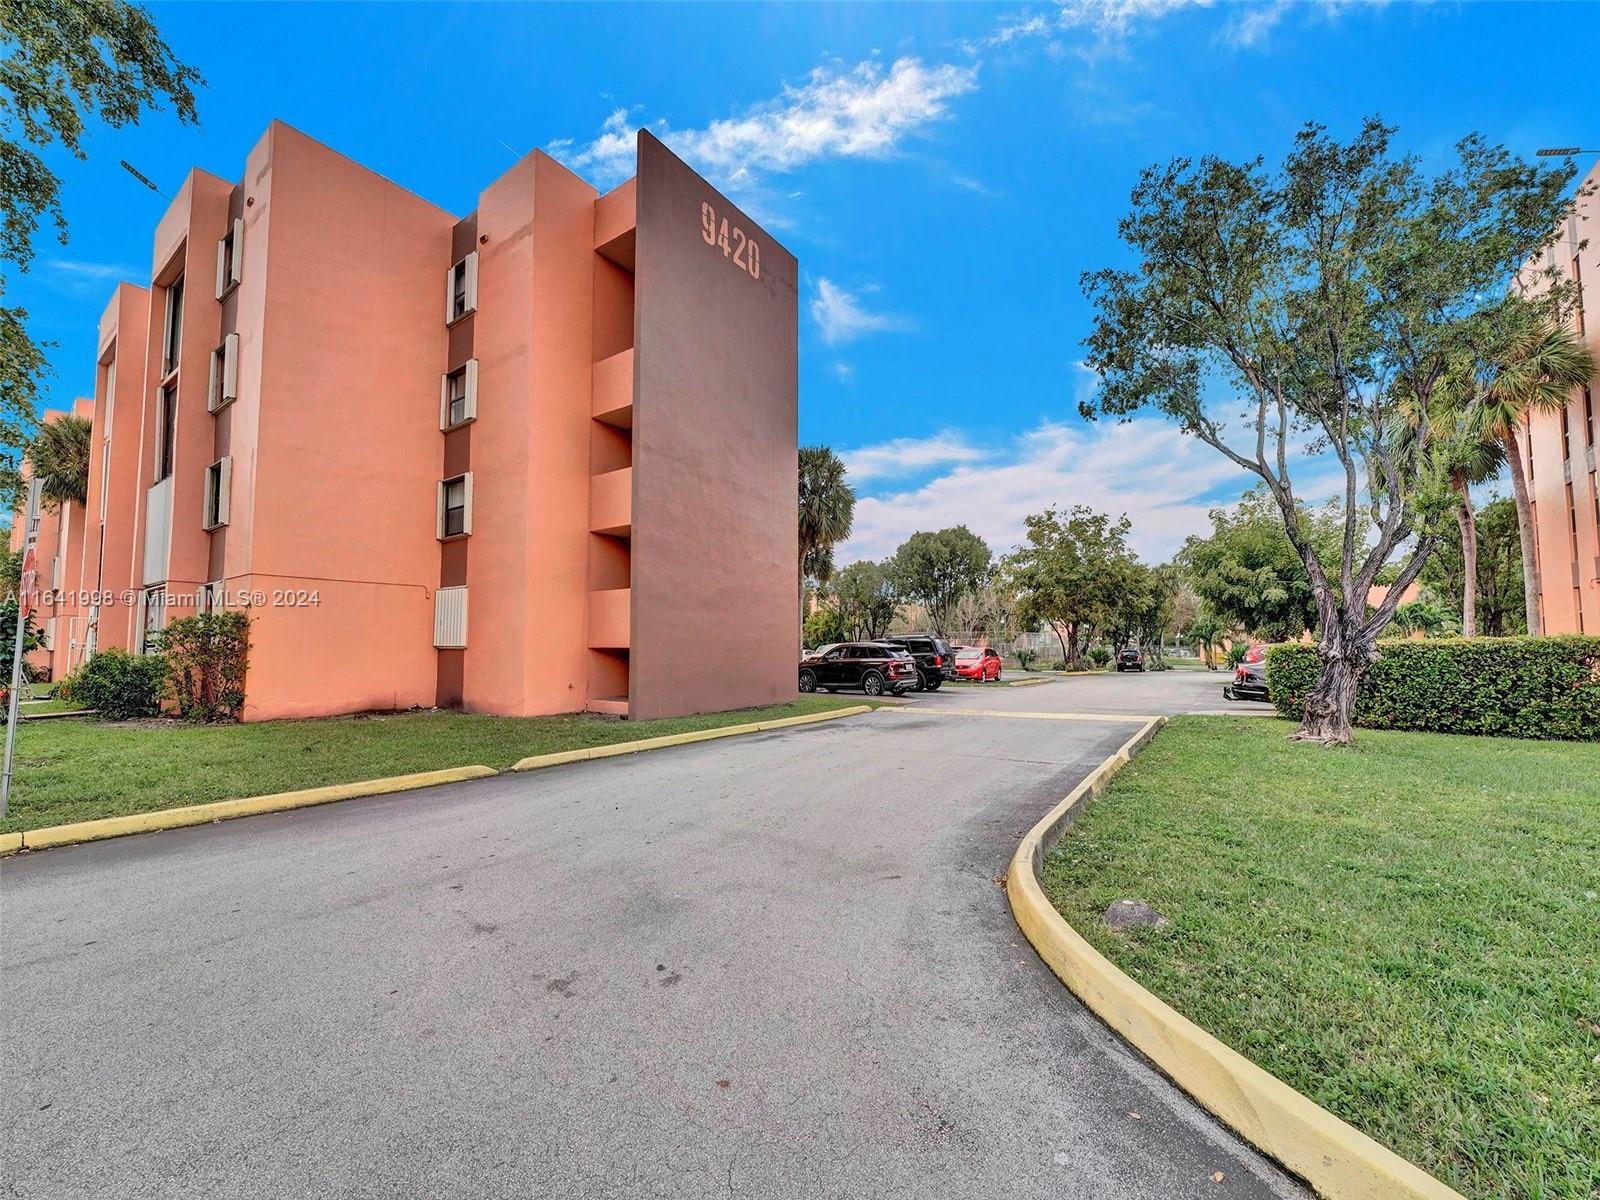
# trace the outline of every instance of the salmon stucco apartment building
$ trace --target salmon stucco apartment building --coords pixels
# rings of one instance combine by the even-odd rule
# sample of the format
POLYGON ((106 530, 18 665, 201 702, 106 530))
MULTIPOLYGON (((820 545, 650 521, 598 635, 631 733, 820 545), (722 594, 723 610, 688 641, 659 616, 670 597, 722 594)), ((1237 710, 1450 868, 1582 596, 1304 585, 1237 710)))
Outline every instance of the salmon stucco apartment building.
MULTIPOLYGON (((1600 377, 1574 392, 1560 411, 1533 411, 1525 420, 1526 473, 1534 520, 1535 546, 1541 581, 1539 602, 1543 633, 1600 633, 1600 449, 1600 404, 1596 404, 1600 377)), ((1594 355, 1600 362, 1600 191, 1599 164, 1583 180, 1575 214, 1545 250, 1543 266, 1557 270, 1575 283, 1578 300, 1572 319, 1594 355)))
POLYGON ((452 215, 279 122, 251 150, 238 183, 192 170, 155 232, 149 287, 120 284, 100 319, 96 396, 75 406, 93 422, 88 502, 44 514, 39 549, 50 649, 42 661, 58 677, 99 648, 144 649, 167 621, 210 606, 250 609, 246 720, 439 705, 514 716, 585 710, 647 718, 778 702, 794 696, 796 646, 797 260, 647 132, 638 134, 636 176, 603 195, 544 153, 531 153, 487 187, 467 216, 452 215))

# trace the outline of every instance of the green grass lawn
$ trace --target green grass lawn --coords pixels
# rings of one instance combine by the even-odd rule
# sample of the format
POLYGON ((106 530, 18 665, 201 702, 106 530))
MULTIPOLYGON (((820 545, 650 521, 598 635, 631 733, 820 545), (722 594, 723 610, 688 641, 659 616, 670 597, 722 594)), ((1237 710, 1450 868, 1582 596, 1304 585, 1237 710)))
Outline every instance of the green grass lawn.
POLYGON ((56 712, 80 711, 83 706, 66 701, 53 698, 31 701, 20 701, 19 706, 20 714, 25 718, 31 716, 56 712))
POLYGON ((500 770, 527 756, 817 712, 871 702, 859 697, 805 696, 787 704, 675 719, 634 722, 584 714, 534 718, 514 718, 434 712, 196 727, 176 721, 113 723, 84 718, 22 723, 18 730, 15 783, 8 816, 0 824, 3 833, 69 822, 478 763, 500 770))
POLYGON ((1600 745, 1361 731, 1350 750, 1328 750, 1286 741, 1291 724, 1274 719, 1183 716, 1172 721, 1090 809, 1046 864, 1044 885, 1063 914, 1097 948, 1188 1017, 1311 1098, 1472 1198, 1591 1200, 1600 1195, 1600 745), (1164 929, 1113 933, 1100 918, 1107 905, 1124 896, 1148 901, 1171 919, 1164 929))

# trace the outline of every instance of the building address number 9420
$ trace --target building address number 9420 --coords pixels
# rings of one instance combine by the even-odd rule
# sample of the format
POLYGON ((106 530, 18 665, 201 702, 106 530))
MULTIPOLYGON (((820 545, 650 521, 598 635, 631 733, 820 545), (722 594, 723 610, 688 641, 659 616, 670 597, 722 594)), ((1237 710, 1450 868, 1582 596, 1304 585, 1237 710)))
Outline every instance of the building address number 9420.
POLYGON ((719 220, 710 203, 701 203, 702 236, 707 245, 720 248, 724 256, 746 272, 754 279, 760 279, 760 255, 759 244, 736 226, 731 226, 726 216, 719 220))

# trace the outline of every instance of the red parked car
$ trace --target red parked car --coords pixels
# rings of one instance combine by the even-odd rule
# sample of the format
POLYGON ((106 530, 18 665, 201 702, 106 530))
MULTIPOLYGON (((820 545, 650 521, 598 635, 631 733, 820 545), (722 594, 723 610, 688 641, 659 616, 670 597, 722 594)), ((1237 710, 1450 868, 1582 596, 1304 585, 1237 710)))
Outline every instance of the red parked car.
POLYGON ((1002 667, 1001 655, 994 648, 980 647, 958 647, 955 653, 955 673, 958 678, 970 679, 983 682, 1000 680, 1002 667))

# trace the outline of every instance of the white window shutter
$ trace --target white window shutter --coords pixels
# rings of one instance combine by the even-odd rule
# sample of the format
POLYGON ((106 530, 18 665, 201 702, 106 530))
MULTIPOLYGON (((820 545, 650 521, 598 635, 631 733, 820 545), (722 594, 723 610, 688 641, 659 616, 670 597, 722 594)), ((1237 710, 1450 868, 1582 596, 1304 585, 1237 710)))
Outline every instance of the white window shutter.
POLYGON ((440 587, 435 592, 435 611, 434 646, 438 648, 461 649, 467 646, 468 589, 464 586, 440 587))
POLYGON ((439 415, 439 427, 442 432, 449 428, 449 394, 450 376, 448 372, 441 375, 439 415))
POLYGON ((226 238, 218 239, 217 248, 215 283, 215 295, 217 299, 221 300, 228 286, 228 278, 227 245, 226 238))
POLYGON ((227 334, 224 341, 223 372, 221 398, 224 402, 236 399, 238 394, 238 367, 240 335, 235 332, 227 334))
POLYGON ((467 255, 465 262, 466 266, 465 276, 466 306, 467 311, 475 311, 478 305, 477 301, 478 293, 478 276, 479 256, 476 250, 467 255))
POLYGON ((232 231, 233 243, 228 284, 238 284, 242 279, 242 264, 244 233, 244 223, 242 218, 235 218, 232 224, 232 231))
POLYGON ((446 481, 441 481, 437 484, 436 493, 436 539, 443 540, 445 536, 445 511, 446 481))
POLYGON ((219 370, 218 356, 214 352, 210 357, 210 367, 207 399, 208 411, 214 412, 221 407, 221 375, 225 369, 219 370))
POLYGON ((219 463, 219 477, 217 507, 214 522, 218 525, 226 525, 229 520, 231 485, 231 456, 224 456, 219 463))
POLYGON ((475 420, 478 389, 479 369, 478 359, 474 358, 468 360, 465 366, 465 396, 463 420, 475 420))
POLYGON ((463 516, 463 534, 470 534, 472 530, 473 504, 473 473, 469 471, 463 476, 464 488, 463 503, 464 507, 463 516))

